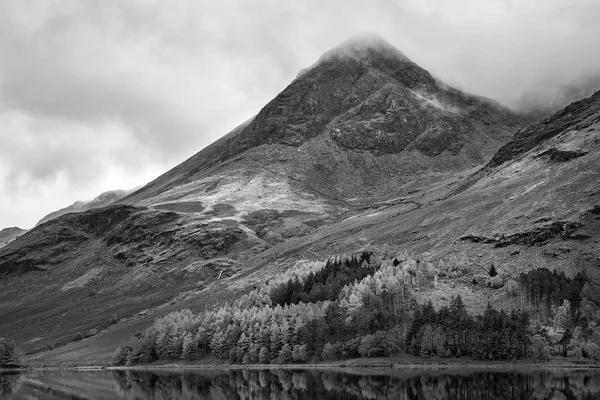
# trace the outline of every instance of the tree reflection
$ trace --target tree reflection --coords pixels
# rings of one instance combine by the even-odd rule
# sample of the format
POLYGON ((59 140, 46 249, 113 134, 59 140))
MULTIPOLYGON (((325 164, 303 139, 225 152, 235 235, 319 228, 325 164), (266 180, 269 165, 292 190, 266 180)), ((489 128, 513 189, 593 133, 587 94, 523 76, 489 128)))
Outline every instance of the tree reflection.
POLYGON ((434 372, 408 372, 390 371, 387 375, 374 373, 363 374, 332 371, 275 369, 270 370, 239 370, 168 372, 115 371, 114 376, 125 398, 172 399, 210 399, 214 400, 227 399, 254 400, 288 399, 292 400, 315 399, 338 400, 369 399, 434 400, 438 399, 537 400, 554 398, 587 400, 600 398, 600 371, 542 372, 535 373, 501 372, 448 373, 434 372))
POLYGON ((15 372, 0 372, 0 399, 8 398, 19 389, 20 385, 19 378, 21 373, 15 372))

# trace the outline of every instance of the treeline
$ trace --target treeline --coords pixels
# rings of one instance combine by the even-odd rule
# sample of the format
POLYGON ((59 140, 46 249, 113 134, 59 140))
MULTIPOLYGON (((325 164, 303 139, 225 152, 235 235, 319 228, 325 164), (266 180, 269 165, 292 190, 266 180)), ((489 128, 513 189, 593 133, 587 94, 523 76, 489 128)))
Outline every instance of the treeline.
MULTIPOLYGON (((388 356, 400 351, 422 357, 455 357, 468 356, 476 359, 495 360, 517 359, 527 357, 546 358, 557 355, 600 360, 600 289, 580 273, 573 278, 545 269, 531 271, 505 287, 507 294, 521 297, 521 311, 496 310, 489 305, 482 315, 468 315, 460 296, 453 297, 447 306, 436 309, 430 304, 418 305, 412 294, 413 287, 435 287, 438 279, 468 274, 470 262, 466 256, 440 260, 437 267, 426 257, 414 260, 404 253, 394 257, 388 254, 384 260, 368 251, 357 255, 320 262, 300 263, 256 288, 233 303, 197 314, 188 310, 172 313, 155 321, 153 325, 116 352, 115 364, 128 365, 168 359, 198 360, 210 356, 238 364, 302 363, 309 361, 388 356)), ((485 279, 505 278, 494 268, 496 277, 490 275, 485 279)), ((499 291, 503 284, 485 286, 499 291)))
POLYGON ((514 311, 508 314, 502 310, 498 311, 492 308, 489 303, 483 315, 473 317, 467 313, 460 296, 452 297, 450 304, 436 311, 430 303, 417 309, 410 327, 405 339, 405 347, 410 354, 425 356, 437 355, 441 357, 462 356, 467 355, 477 359, 500 360, 526 358, 531 342, 529 332, 529 316, 525 313, 514 311))
POLYGON ((210 355, 234 363, 302 363, 311 360, 330 360, 360 357, 389 356, 401 350, 422 356, 455 356, 470 355, 477 358, 494 359, 519 358, 527 355, 530 342, 527 331, 528 319, 526 314, 499 312, 489 308, 483 316, 473 317, 467 314, 460 297, 453 298, 449 306, 435 311, 431 305, 419 306, 412 296, 411 288, 416 276, 421 274, 417 280, 433 279, 430 264, 424 263, 422 269, 411 259, 382 262, 369 252, 356 256, 331 260, 324 264, 311 264, 303 268, 297 268, 258 287, 232 304, 198 314, 185 310, 170 314, 156 321, 153 326, 137 336, 136 340, 116 352, 115 363, 119 365, 154 362, 159 359, 177 359, 196 360, 210 355))
POLYGON ((16 346, 11 342, 0 336, 0 368, 17 368, 21 367, 20 353, 16 346))
POLYGON ((348 284, 356 281, 360 281, 367 276, 374 274, 379 266, 368 264, 373 254, 374 253, 365 251, 358 258, 355 254, 349 259, 344 260, 340 259, 328 260, 323 268, 315 272, 310 271, 304 279, 295 277, 272 288, 269 293, 272 303, 283 306, 287 304, 298 304, 299 302, 310 303, 327 300, 332 301, 336 300, 342 288, 348 284))
POLYGON ((591 359, 600 361, 600 286, 586 277, 585 273, 578 273, 572 279, 567 277, 563 272, 550 271, 545 268, 541 268, 519 275, 521 302, 524 307, 529 307, 539 324, 532 334, 532 356, 541 359, 548 359, 553 356, 560 356, 578 359, 591 359), (556 332, 553 336, 549 330, 556 332), (555 337, 556 333, 560 333, 559 337, 555 337))
MULTIPOLYGON (((389 330, 403 323, 405 312, 414 306, 408 287, 404 284, 402 268, 394 267, 391 263, 383 266, 366 252, 360 256, 333 260, 317 268, 313 264, 303 271, 296 271, 284 281, 278 279, 263 285, 244 296, 231 305, 227 304, 217 309, 196 315, 187 310, 170 314, 156 321, 153 326, 142 333, 135 342, 118 350, 115 360, 116 364, 148 363, 160 359, 183 359, 194 360, 210 355, 236 363, 299 363, 322 358, 324 349, 332 339, 340 340, 353 339, 359 343, 362 335, 385 329, 389 330), (316 288, 325 283, 337 289, 332 301, 330 292, 322 301, 320 293, 327 293, 316 288), (309 296, 310 302, 295 301, 295 297, 309 296), (273 302, 272 295, 279 301, 273 302)), ((358 354, 357 345, 352 354, 358 354)))
POLYGON ((539 268, 520 275, 519 280, 525 301, 531 305, 536 313, 540 320, 546 323, 552 318, 554 308, 561 306, 565 300, 571 304, 569 317, 574 323, 579 319, 578 310, 581 304, 582 298, 582 291, 587 282, 586 277, 584 273, 578 273, 573 279, 569 278, 562 272, 550 271, 546 268, 539 268))

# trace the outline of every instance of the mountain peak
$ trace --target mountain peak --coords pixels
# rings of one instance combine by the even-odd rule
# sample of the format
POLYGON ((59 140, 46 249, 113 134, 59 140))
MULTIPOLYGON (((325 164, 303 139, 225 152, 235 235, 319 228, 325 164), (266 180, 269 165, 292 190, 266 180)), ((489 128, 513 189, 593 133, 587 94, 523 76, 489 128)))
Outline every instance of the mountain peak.
POLYGON ((381 37, 373 33, 365 33, 353 37, 323 54, 319 59, 318 63, 332 59, 339 58, 350 58, 361 61, 368 61, 377 58, 392 58, 401 61, 411 61, 404 54, 393 46, 387 41, 381 37))

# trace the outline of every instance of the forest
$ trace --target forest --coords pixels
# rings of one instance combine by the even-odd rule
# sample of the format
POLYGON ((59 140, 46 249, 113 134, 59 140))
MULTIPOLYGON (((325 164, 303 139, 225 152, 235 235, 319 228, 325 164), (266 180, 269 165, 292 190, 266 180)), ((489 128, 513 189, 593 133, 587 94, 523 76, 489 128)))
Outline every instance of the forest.
MULTIPOLYGON (((303 262, 262 284, 232 303, 198 313, 187 310, 172 313, 156 320, 153 325, 116 351, 114 365, 148 364, 158 360, 198 360, 208 357, 215 357, 233 364, 283 364, 327 361, 364 357, 385 357, 400 353, 421 357, 468 357, 481 360, 514 360, 531 357, 539 359, 560 356, 600 361, 600 318, 598 290, 582 273, 572 278, 544 269, 536 269, 518 276, 516 288, 505 290, 521 306, 505 310, 493 308, 490 303, 481 315, 469 314, 460 296, 452 296, 447 305, 436 308, 430 303, 418 304, 412 290, 426 286, 434 287, 440 277, 456 273, 457 267, 469 261, 440 261, 437 269, 432 263, 415 261, 405 253, 392 259, 376 256, 369 251, 351 256, 331 259, 326 262, 303 262), (455 265, 443 274, 442 270, 450 265, 455 265)), ((497 282, 501 277, 493 264, 489 271, 490 282, 497 282)))

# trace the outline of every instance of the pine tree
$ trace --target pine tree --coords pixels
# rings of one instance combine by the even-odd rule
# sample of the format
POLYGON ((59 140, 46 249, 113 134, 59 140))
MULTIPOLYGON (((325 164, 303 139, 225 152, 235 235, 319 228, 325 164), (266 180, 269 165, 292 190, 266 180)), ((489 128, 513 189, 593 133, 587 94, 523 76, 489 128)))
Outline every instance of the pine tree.
POLYGON ((434 342, 435 352, 438 356, 443 357, 446 355, 446 350, 445 343, 446 339, 441 327, 438 326, 435 331, 434 336, 434 342))
POLYGON ((237 349, 236 360, 241 361, 244 357, 244 355, 248 353, 252 340, 245 332, 241 334, 241 335, 236 347, 237 349))
POLYGON ((230 348, 228 354, 228 362, 231 364, 235 364, 239 362, 237 358, 237 348, 238 347, 234 346, 230 348))
POLYGON ((228 352, 226 355, 226 350, 225 341, 226 339, 224 334, 222 331, 218 331, 210 340, 210 348, 212 353, 218 358, 225 358, 228 356, 228 352))
POLYGON ((160 330, 156 338, 155 343, 155 348, 158 355, 160 359, 167 359, 169 356, 167 341, 168 341, 167 331, 165 330, 160 330))
POLYGON ((204 355, 209 349, 210 343, 207 331, 204 327, 199 327, 194 338, 194 345, 193 349, 195 350, 194 357, 195 359, 199 359, 201 355, 204 355))
POLYGON ((431 325, 427 324, 423 329, 423 332, 421 340, 421 344, 420 355, 426 357, 431 355, 435 352, 435 347, 433 329, 431 325))
POLYGON ((274 358, 278 355, 283 345, 283 336, 281 330, 277 324, 272 324, 271 328, 270 347, 270 353, 274 358))
POLYGON ((248 354, 247 352, 248 356, 249 364, 255 364, 259 362, 259 357, 260 347, 259 345, 255 343, 251 343, 249 347, 248 354))
POLYGON ((261 347, 259 354, 259 360, 258 360, 260 364, 268 364, 270 359, 270 356, 269 351, 265 346, 261 347))
POLYGON ((193 352, 193 344, 194 342, 191 333, 187 333, 184 337, 182 347, 181 358, 187 360, 193 359, 192 358, 194 353, 193 352))

